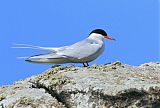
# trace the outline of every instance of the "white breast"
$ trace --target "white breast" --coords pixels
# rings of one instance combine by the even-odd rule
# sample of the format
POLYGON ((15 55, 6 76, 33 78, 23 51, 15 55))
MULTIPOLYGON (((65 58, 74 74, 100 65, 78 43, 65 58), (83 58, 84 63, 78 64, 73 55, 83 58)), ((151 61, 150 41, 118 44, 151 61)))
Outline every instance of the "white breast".
POLYGON ((85 58, 81 59, 82 63, 83 62, 85 61, 90 62, 94 60, 98 57, 104 52, 105 46, 104 41, 104 37, 103 36, 99 34, 94 33, 92 34, 87 38, 93 39, 95 43, 101 46, 99 50, 95 53, 85 58))

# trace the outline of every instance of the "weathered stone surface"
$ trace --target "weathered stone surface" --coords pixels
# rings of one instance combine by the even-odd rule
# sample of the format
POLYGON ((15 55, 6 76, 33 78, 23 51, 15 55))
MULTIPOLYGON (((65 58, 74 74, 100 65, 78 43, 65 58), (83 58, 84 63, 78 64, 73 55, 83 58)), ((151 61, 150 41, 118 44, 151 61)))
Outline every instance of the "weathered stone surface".
POLYGON ((12 85, 0 87, 0 108, 66 108, 125 108, 141 108, 139 107, 148 108, 160 108, 160 62, 154 62, 146 63, 142 65, 138 66, 132 66, 120 63, 121 62, 114 62, 104 65, 94 65, 90 67, 76 67, 72 66, 68 67, 63 66, 57 67, 52 68, 41 74, 36 76, 33 76, 24 80, 16 82, 12 85))

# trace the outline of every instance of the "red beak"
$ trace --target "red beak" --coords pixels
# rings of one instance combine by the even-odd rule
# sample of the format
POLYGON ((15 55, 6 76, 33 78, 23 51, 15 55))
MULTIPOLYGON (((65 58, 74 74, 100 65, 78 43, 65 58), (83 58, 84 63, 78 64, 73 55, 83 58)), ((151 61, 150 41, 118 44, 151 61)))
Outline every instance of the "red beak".
POLYGON ((104 38, 111 40, 115 40, 115 39, 109 36, 104 36, 104 38))

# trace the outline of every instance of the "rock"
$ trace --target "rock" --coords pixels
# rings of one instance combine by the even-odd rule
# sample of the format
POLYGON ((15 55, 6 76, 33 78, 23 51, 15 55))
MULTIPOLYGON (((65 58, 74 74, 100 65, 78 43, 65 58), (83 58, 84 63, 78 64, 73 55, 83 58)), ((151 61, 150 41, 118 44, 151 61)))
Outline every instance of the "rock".
POLYGON ((101 65, 94 65, 89 67, 85 67, 63 66, 54 67, 39 75, 28 78, 24 80, 18 81, 12 85, 0 87, 0 108, 141 108, 160 108, 160 62, 156 62, 146 63, 139 66, 132 66, 124 64, 120 62, 114 62, 109 64, 101 65))

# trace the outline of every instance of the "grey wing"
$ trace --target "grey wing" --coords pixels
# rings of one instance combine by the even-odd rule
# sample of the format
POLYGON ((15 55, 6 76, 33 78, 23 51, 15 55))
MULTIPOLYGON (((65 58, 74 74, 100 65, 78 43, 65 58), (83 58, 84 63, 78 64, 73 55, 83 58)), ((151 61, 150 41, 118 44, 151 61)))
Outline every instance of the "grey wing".
POLYGON ((24 61, 35 63, 48 63, 46 64, 51 63, 58 64, 65 63, 69 62, 67 58, 67 57, 60 55, 55 54, 57 53, 50 53, 46 54, 42 54, 31 56, 26 57, 26 60, 24 61))
POLYGON ((91 56, 92 55, 93 55, 99 51, 102 46, 103 45, 98 44, 96 41, 88 39, 84 39, 86 40, 81 41, 70 46, 64 50, 59 52, 57 52, 57 54, 67 56, 67 57, 80 59, 91 56))
POLYGON ((46 54, 40 54, 26 57, 26 58, 31 59, 42 59, 43 58, 47 59, 58 58, 66 58, 66 57, 62 55, 58 55, 54 53, 50 53, 46 54))

